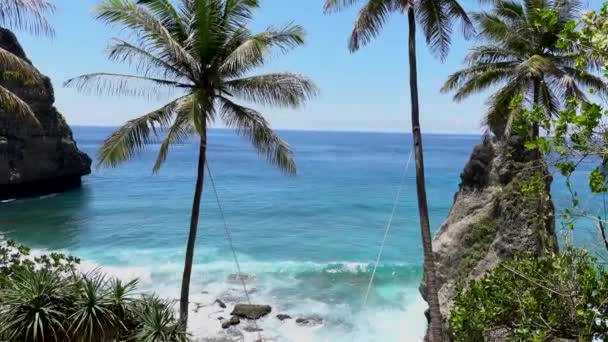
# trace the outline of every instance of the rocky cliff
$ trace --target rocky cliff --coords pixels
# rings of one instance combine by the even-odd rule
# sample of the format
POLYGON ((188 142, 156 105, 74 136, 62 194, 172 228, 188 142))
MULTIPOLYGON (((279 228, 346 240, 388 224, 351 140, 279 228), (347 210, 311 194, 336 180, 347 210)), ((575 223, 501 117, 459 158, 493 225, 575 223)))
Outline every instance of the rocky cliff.
MULTIPOLYGON (((440 302, 444 323, 449 316, 455 294, 466 285, 469 280, 478 278, 494 268, 503 261, 518 255, 529 255, 538 256, 557 249, 557 241, 554 230, 554 210, 550 193, 551 178, 546 163, 534 152, 528 151, 516 136, 507 141, 489 140, 475 147, 471 157, 461 175, 460 190, 456 193, 453 206, 446 221, 442 225, 433 242, 433 247, 436 260, 440 302)), ((425 296, 424 283, 420 290, 425 296)))
MULTIPOLYGON (((40 126, 26 120, 16 120, 16 115, 0 111, 0 200, 41 195, 68 190, 81 185, 81 177, 90 173, 91 158, 79 151, 73 138, 72 132, 62 116, 53 105, 55 100, 52 86, 48 77, 43 77, 43 84, 35 85, 25 85, 21 82, 0 79, 0 85, 9 89, 30 105, 40 122, 40 126)), ((28 59, 13 33, 8 30, 0 28, 0 46, 26 60, 28 59)))

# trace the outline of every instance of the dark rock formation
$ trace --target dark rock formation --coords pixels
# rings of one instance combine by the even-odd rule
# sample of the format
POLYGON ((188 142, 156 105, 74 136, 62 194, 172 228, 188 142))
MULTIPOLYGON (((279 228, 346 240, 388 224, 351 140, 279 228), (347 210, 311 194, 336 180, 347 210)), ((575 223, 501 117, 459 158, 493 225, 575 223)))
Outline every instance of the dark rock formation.
POLYGON ((219 305, 221 309, 222 308, 225 309, 227 307, 225 303, 221 300, 220 299, 216 299, 215 303, 219 305))
MULTIPOLYGON (((448 218, 442 225, 433 242, 438 281, 439 297, 444 323, 447 322, 455 294, 467 285, 470 280, 479 278, 497 266, 503 261, 518 255, 538 256, 557 250, 557 241, 554 229, 554 209, 550 193, 551 177, 546 164, 535 152, 528 151, 517 137, 512 137, 508 142, 493 140, 489 140, 475 147, 470 160, 465 167, 461 176, 461 184, 448 218)), ((421 294, 425 296, 424 282, 421 287, 421 294)))
POLYGON ((302 318, 297 318, 295 322, 300 325, 305 326, 317 326, 323 324, 323 320, 320 316, 313 315, 313 316, 302 318))
POLYGON ((286 319, 291 319, 292 317, 290 315, 284 314, 279 314, 275 316, 281 321, 288 320, 286 319))
POLYGON ((232 311, 231 315, 237 316, 241 318, 256 320, 267 315, 271 312, 272 308, 267 305, 257 305, 241 304, 237 304, 232 311))
MULTIPOLYGON (((10 90, 30 105, 40 124, 24 119, 20 119, 13 113, 3 112, 0 108, 0 200, 43 195, 72 189, 81 186, 81 177, 90 173, 91 158, 78 150, 70 129, 62 116, 53 105, 55 100, 50 78, 43 76, 43 84, 33 85, 25 85, 21 82, 10 80, 0 80, 0 85, 10 90)), ((0 28, 0 46, 29 62, 23 50, 12 31, 0 28)))

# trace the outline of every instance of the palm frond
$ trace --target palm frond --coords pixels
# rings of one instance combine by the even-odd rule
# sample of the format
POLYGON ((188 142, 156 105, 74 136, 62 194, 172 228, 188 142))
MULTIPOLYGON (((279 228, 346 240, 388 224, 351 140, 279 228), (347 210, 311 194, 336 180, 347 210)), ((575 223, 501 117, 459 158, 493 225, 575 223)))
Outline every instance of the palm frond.
POLYGON ((440 90, 443 94, 453 90, 457 89, 463 85, 464 83, 480 74, 493 71, 494 70, 501 70, 512 73, 516 65, 516 62, 497 62, 493 63, 483 63, 473 64, 466 68, 452 74, 448 78, 440 90))
POLYGON ((30 120, 35 123, 39 125, 40 124, 35 114, 32 110, 30 106, 24 101, 8 89, 0 85, 0 109, 8 114, 13 113, 17 115, 17 118, 30 120))
POLYGON ((114 167, 123 162, 129 159, 135 154, 141 151, 145 146, 155 142, 159 135, 161 130, 169 128, 174 115, 175 109, 179 104, 180 98, 154 111, 129 121, 114 132, 105 140, 100 149, 99 154, 99 165, 110 167, 114 167))
POLYGON ((195 131, 193 127, 192 116, 192 99, 188 97, 182 100, 180 105, 175 109, 176 115, 175 121, 171 125, 160 147, 153 169, 153 173, 158 173, 168 156, 169 150, 171 146, 177 143, 183 143, 188 138, 192 136, 195 131))
POLYGON ((494 45, 485 45, 471 48, 464 61, 469 64, 483 63, 484 64, 488 63, 511 62, 516 62, 524 60, 524 56, 522 56, 516 51, 498 46, 494 45))
POLYGON ((187 31, 177 10, 171 2, 170 0, 137 0, 137 3, 148 7, 153 14, 158 18, 163 25, 180 43, 187 39, 187 31))
POLYGON ((145 77, 154 77, 157 75, 163 78, 172 78, 177 81, 190 83, 187 80, 190 76, 187 71, 178 69, 180 68, 169 61, 164 60, 154 54, 154 52, 136 46, 118 38, 114 38, 106 50, 108 59, 115 62, 124 63, 135 66, 137 73, 145 77))
POLYGON ((51 36, 54 35, 54 31, 46 16, 52 14, 55 10, 54 5, 48 0, 2 0, 0 3, 0 26, 6 27, 12 29, 22 30, 34 34, 43 34, 51 36))
POLYGON ((243 26, 252 19, 253 11, 258 8, 260 4, 260 0, 225 0, 223 14, 224 29, 231 33, 238 31, 243 26))
POLYGON ((29 83, 41 83, 42 79, 40 73, 29 63, 16 55, 5 49, 0 47, 0 69, 5 73, 11 73, 12 77, 24 82, 29 83))
POLYGON ((252 109, 240 106, 225 98, 220 99, 221 105, 220 114, 227 126, 236 129, 238 133, 249 138, 254 146, 260 154, 266 158, 268 162, 277 166, 282 171, 287 174, 292 175, 296 174, 296 167, 291 147, 279 136, 272 130, 268 123, 261 114, 252 109))
POLYGON ((485 124, 499 137, 508 136, 511 129, 511 124, 513 120, 513 116, 517 111, 517 109, 512 108, 512 102, 518 95, 523 95, 524 81, 518 78, 514 78, 506 82, 506 85, 489 98, 488 105, 488 111, 485 117, 485 124))
POLYGON ((608 96, 608 83, 602 78, 592 74, 586 71, 571 67, 563 67, 564 72, 579 84, 587 88, 586 90, 591 93, 598 93, 602 96, 608 96))
POLYGON ((445 2, 434 0, 419 0, 416 9, 417 18, 421 25, 427 43, 433 52, 442 60, 446 58, 448 54, 451 41, 452 27, 452 23, 448 13, 445 7, 445 2))
POLYGON ((304 28, 298 25, 291 24, 279 29, 272 27, 267 28, 264 32, 251 36, 247 30, 243 30, 237 33, 229 43, 235 46, 228 45, 229 55, 223 59, 219 68, 221 73, 228 77, 232 77, 244 74, 255 67, 262 66, 266 58, 273 48, 277 48, 283 53, 303 44, 304 44, 306 34, 304 28))
POLYGON ((545 112, 547 117, 554 117, 558 115, 560 107, 560 102, 555 95, 552 90, 549 83, 542 82, 539 88, 539 102, 542 106, 542 107, 545 112))
POLYGON ((474 75, 460 85, 454 96, 454 100, 458 102, 463 100, 471 95, 475 93, 481 92, 501 82, 508 81, 512 76, 510 68, 501 68, 503 69, 494 68, 474 75))
POLYGON ((474 35, 475 31, 474 25, 471 19, 465 9, 461 6, 457 0, 444 0, 445 2, 446 9, 451 20, 458 20, 461 22, 462 30, 465 39, 469 39, 474 35))
POLYGON ((180 88, 187 89, 191 87, 191 85, 168 80, 132 75, 128 75, 108 73, 93 73, 79 76, 68 80, 64 82, 64 87, 73 87, 82 92, 97 95, 124 96, 128 96, 152 98, 171 94, 180 88))
POLYGON ((318 94, 318 89, 310 79, 302 75, 290 73, 275 73, 234 80, 224 83, 225 89, 230 95, 244 99, 252 103, 282 107, 299 107, 308 100, 318 94))
POLYGON ((352 52, 359 50, 361 46, 367 45, 374 38, 378 36, 381 30, 387 21, 389 16, 396 8, 395 4, 390 0, 369 0, 360 11, 357 18, 349 40, 349 50, 352 52))
POLYGON ((326 0, 324 6, 324 12, 327 13, 332 13, 340 11, 350 7, 359 2, 361 1, 359 0, 326 0))
POLYGON ((160 51, 161 60, 171 60, 176 65, 186 65, 189 71, 194 72, 196 77, 201 71, 197 69, 201 66, 192 55, 180 43, 163 24, 163 23, 144 7, 128 0, 104 0, 101 5, 97 7, 96 12, 97 19, 108 24, 121 26, 139 37, 140 46, 145 50, 153 50, 160 51))
POLYGON ((197 57, 203 64, 207 64, 211 63, 213 57, 225 42, 226 32, 222 30, 223 26, 223 19, 222 15, 223 11, 222 1, 218 0, 196 0, 193 6, 194 8, 192 22, 194 29, 192 33, 194 51, 197 57))

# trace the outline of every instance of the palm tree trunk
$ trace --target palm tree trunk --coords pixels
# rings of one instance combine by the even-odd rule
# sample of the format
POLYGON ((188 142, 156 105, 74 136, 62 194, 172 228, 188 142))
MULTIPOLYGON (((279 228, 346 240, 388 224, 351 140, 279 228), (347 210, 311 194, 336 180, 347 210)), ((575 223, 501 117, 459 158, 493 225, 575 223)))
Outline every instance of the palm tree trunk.
MULTIPOLYGON (((538 78, 534 78, 532 82, 533 82, 533 105, 535 106, 539 104, 540 102, 540 97, 539 99, 540 93, 540 81, 538 78)), ((539 137, 540 133, 539 124, 534 122, 533 126, 532 139, 536 139, 539 137)))
POLYGON ((199 220, 200 206, 202 197, 204 181, 207 143, 205 121, 203 118, 203 133, 200 138, 199 155, 197 173, 197 177, 192 208, 191 215, 190 229, 187 244, 186 254, 183 275, 180 300, 180 320, 184 325, 184 329, 187 325, 188 317, 189 295, 190 284, 194 253, 199 220))
POLYGON ((414 8, 411 5, 408 11, 409 37, 409 61, 410 75, 411 109, 412 133, 414 142, 416 169, 416 181, 420 223, 424 255, 424 270, 426 286, 426 298, 429 304, 430 316, 430 336, 433 342, 441 342, 443 338, 442 329, 442 321, 437 290, 434 257, 432 250, 432 242, 426 193, 422 138, 420 125, 417 72, 416 43, 416 21, 414 8))

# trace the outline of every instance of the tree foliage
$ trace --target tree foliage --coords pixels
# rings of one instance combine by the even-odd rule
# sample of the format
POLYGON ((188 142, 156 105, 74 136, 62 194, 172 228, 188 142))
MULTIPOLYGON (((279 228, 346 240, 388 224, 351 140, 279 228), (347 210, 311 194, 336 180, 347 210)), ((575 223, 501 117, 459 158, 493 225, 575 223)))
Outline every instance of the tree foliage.
POLYGON ((467 290, 461 292, 456 296, 449 321, 454 341, 514 340, 512 341, 554 341, 561 338, 581 341, 604 340, 608 337, 608 272, 586 251, 571 248, 567 248, 565 252, 540 258, 532 258, 522 257, 506 262, 484 277, 471 283, 467 290))
POLYGON ((608 87, 602 78, 595 74, 593 66, 606 59, 599 56, 589 56, 591 63, 585 66, 577 62, 577 53, 570 47, 563 44, 560 37, 563 31, 579 16, 581 4, 579 0, 565 1, 515 1, 499 0, 494 2, 491 10, 474 13, 472 17, 478 28, 481 45, 474 47, 466 58, 466 67, 450 76, 443 87, 442 92, 455 91, 454 100, 460 101, 474 94, 499 87, 489 99, 485 123, 497 136, 509 135, 515 114, 524 107, 529 109, 535 106, 547 117, 556 117, 565 105, 567 98, 575 98, 584 103, 589 102, 588 90, 604 95, 608 93, 608 87), (524 100, 513 103, 513 99, 518 97, 524 100))
POLYGON ((302 75, 286 72, 252 75, 253 71, 265 65, 273 51, 287 52, 304 43, 305 31, 301 26, 291 24, 281 27, 271 26, 259 33, 254 33, 247 27, 259 5, 257 0, 211 0, 170 2, 165 0, 104 0, 96 10, 96 16, 101 22, 129 31, 132 42, 114 38, 107 49, 108 59, 133 66, 134 74, 91 73, 69 80, 64 84, 85 92, 110 95, 155 97, 174 94, 179 95, 160 108, 130 121, 118 129, 104 142, 99 155, 100 165, 115 166, 129 159, 150 144, 163 141, 153 171, 158 171, 167 157, 171 146, 193 136, 204 136, 207 125, 218 120, 249 139, 259 153, 286 173, 293 174, 296 170, 291 148, 273 129, 261 113, 238 103, 238 100, 268 106, 297 108, 319 92, 310 79, 302 75))

